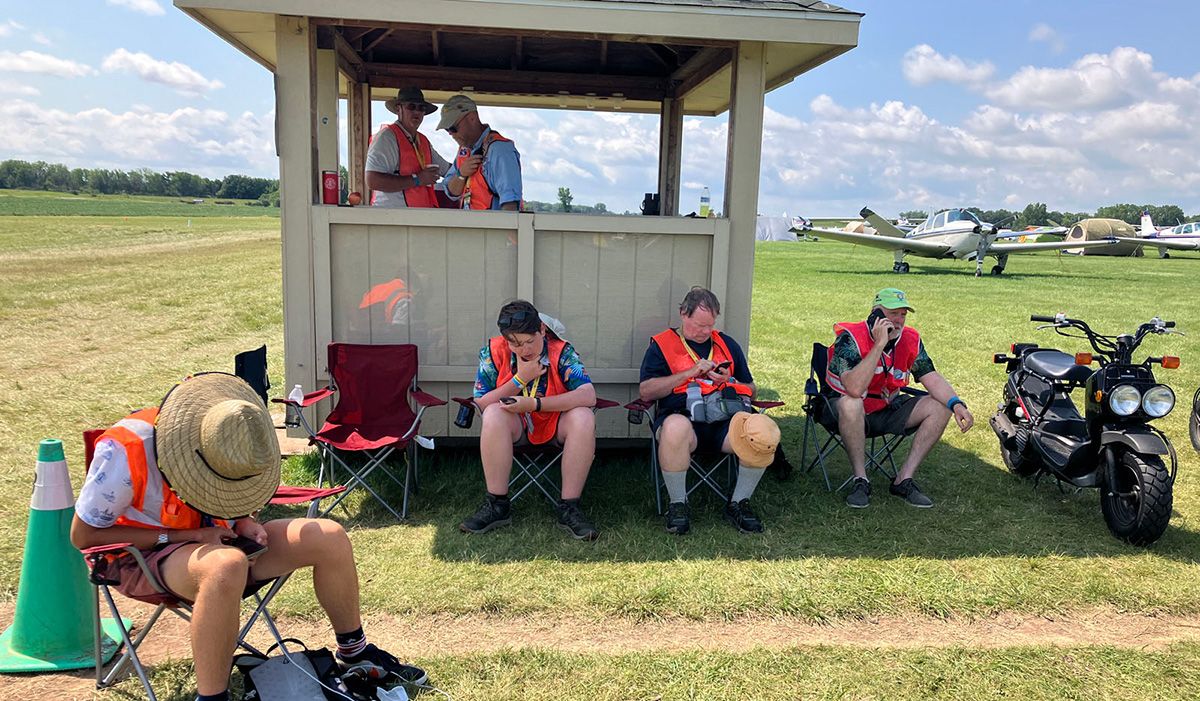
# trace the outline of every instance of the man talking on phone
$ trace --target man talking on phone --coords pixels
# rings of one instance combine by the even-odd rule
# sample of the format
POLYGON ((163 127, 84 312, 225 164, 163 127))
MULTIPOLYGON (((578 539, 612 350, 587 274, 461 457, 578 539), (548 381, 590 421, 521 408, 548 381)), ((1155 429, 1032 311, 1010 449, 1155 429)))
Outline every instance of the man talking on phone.
POLYGON ((931 508, 934 502, 920 490, 913 478, 916 469, 942 435, 952 415, 962 432, 969 431, 974 421, 972 414, 946 379, 936 371, 916 330, 906 325, 907 315, 913 309, 902 290, 886 288, 876 293, 868 320, 857 322, 842 322, 834 325, 836 340, 829 350, 827 382, 840 396, 826 404, 836 416, 841 437, 854 473, 853 485, 845 503, 854 508, 869 507, 871 489, 865 466, 865 440, 869 429, 870 435, 897 434, 915 428, 911 449, 888 491, 917 508, 931 508), (900 392, 911 376, 930 393, 920 398, 900 392))
POLYGON ((481 121, 474 101, 466 95, 454 95, 441 108, 438 129, 446 131, 459 144, 460 149, 454 163, 446 174, 446 192, 451 199, 457 201, 461 209, 520 211, 522 199, 522 184, 520 156, 513 142, 481 121))

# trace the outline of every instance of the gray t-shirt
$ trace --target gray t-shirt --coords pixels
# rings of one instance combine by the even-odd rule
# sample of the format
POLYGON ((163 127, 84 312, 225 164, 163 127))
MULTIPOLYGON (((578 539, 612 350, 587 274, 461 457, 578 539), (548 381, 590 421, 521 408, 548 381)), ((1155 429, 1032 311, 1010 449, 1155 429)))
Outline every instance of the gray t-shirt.
MULTIPOLYGON (((384 127, 377 133, 368 150, 366 161, 366 171, 371 171, 392 174, 397 172, 400 159, 395 135, 392 129, 384 127)), ((378 207, 397 208, 407 207, 403 192, 386 192, 376 191, 373 205, 378 207)), ((445 175, 450 166, 431 145, 432 163, 438 166, 439 177, 445 175)))

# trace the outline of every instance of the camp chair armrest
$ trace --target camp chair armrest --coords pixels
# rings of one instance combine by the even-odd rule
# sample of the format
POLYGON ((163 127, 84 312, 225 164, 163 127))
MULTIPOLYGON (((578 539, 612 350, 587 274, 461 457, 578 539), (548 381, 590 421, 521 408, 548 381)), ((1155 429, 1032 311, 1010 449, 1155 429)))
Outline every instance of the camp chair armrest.
POLYGON ((297 486, 281 485, 268 503, 275 505, 290 505, 306 503, 345 492, 347 488, 341 485, 330 488, 302 487, 297 486))
POLYGON ((155 576, 150 570, 140 550, 130 543, 114 543, 80 550, 89 566, 89 578, 94 583, 116 583, 104 581, 98 572, 98 568, 108 560, 125 555, 133 557, 141 570, 146 580, 155 590, 159 594, 168 594, 155 576))
POLYGON ((425 392, 417 388, 410 392, 410 394, 416 403, 423 408, 446 405, 446 401, 425 392))
POLYGON ((475 397, 452 397, 451 400, 458 404, 462 406, 470 406, 476 409, 479 408, 475 401, 475 397))
POLYGON ((136 550, 131 543, 125 542, 123 543, 116 543, 101 545, 83 549, 79 552, 86 556, 91 555, 114 554, 120 551, 136 550))
POLYGON ((618 402, 598 397, 595 404, 594 408, 597 410, 611 408, 620 406, 618 402))
POLYGON ((927 391, 911 387, 906 386, 899 389, 900 392, 914 396, 919 397, 928 396, 929 394, 927 391))
POLYGON ((753 407, 764 411, 775 408, 780 407, 785 405, 785 402, 779 401, 769 401, 763 400, 761 401, 752 401, 751 403, 753 407))
POLYGON ((654 405, 654 401, 647 401, 640 399, 636 399, 624 405, 624 408, 633 411, 650 412, 654 405))
POLYGON ((277 403, 296 406, 303 408, 307 407, 333 395, 336 391, 331 387, 327 387, 308 393, 306 393, 299 404, 286 398, 276 398, 272 399, 272 403, 277 403))

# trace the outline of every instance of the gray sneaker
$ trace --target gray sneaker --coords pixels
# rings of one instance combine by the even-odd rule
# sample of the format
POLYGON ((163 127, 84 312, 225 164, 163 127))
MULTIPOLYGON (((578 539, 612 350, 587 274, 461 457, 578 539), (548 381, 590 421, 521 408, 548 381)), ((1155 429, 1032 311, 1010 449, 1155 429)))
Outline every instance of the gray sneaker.
POLYGON ((904 499, 909 504, 918 508, 931 508, 933 504, 932 500, 920 491, 918 486, 913 479, 909 478, 897 484, 893 483, 889 488, 890 493, 904 499))
POLYGON ((868 479, 860 477, 853 480, 853 485, 845 500, 846 504, 852 508, 868 508, 870 501, 871 486, 868 479))

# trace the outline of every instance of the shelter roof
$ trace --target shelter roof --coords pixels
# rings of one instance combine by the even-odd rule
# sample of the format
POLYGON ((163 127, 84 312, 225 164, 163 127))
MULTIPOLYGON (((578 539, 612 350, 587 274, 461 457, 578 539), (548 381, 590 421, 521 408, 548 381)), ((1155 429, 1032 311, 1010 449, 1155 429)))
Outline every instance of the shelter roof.
POLYGON ((360 0, 345 4, 322 0, 174 0, 177 6, 265 67, 274 71, 276 16, 308 16, 316 28, 317 46, 337 51, 343 96, 348 91, 348 78, 372 85, 372 99, 384 99, 406 84, 420 86, 435 103, 461 91, 471 94, 480 104, 658 113, 663 97, 681 98, 687 114, 717 115, 729 107, 731 91, 731 61, 738 41, 761 41, 765 44, 767 90, 780 87, 804 72, 856 46, 861 14, 823 2, 808 0, 438 0, 398 3, 393 0, 360 0))

